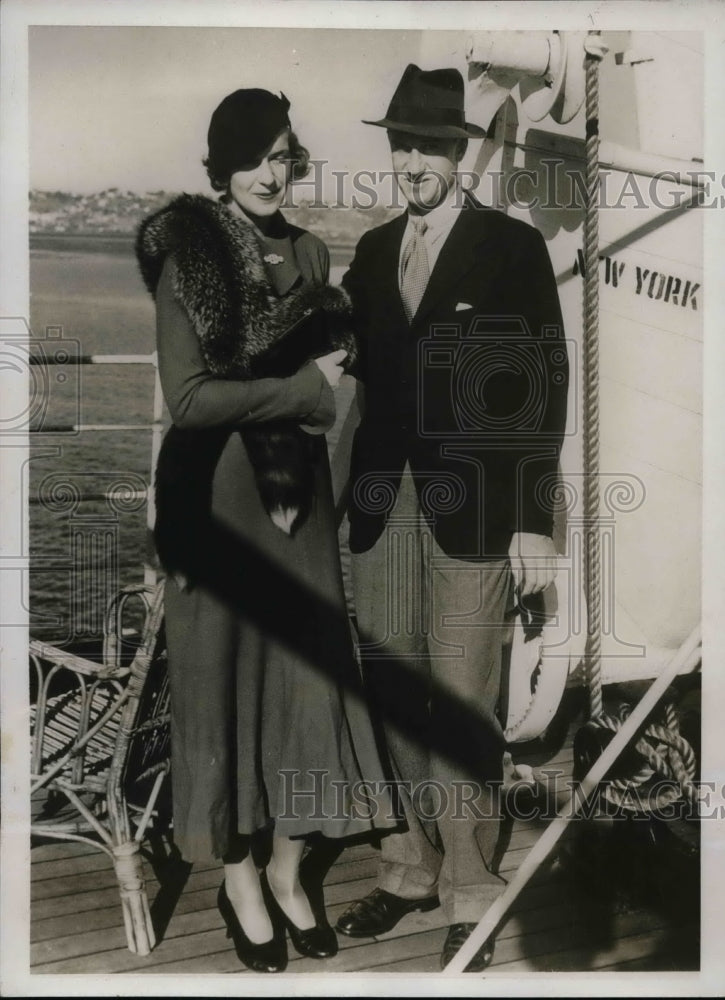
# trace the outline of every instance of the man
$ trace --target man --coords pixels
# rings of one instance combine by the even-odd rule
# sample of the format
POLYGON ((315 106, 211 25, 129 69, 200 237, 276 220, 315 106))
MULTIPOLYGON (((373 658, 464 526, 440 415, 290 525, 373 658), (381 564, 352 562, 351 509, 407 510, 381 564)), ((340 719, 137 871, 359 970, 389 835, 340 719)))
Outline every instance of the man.
MULTIPOLYGON (((534 228, 481 205, 461 188, 456 172, 469 138, 486 134, 464 120, 463 78, 454 68, 425 72, 409 64, 382 121, 365 122, 387 129, 396 180, 408 206, 406 213, 363 236, 343 283, 354 301, 362 358, 357 374, 364 386, 364 410, 352 449, 350 531, 354 596, 365 674, 383 728, 393 776, 400 790, 408 829, 383 838, 378 888, 345 911, 337 930, 355 937, 390 931, 407 913, 443 906, 449 928, 440 963, 445 967, 505 884, 491 866, 498 835, 503 736, 497 716, 503 648, 510 634, 515 580, 520 598, 544 589, 555 576, 551 498, 566 414, 567 359, 555 280, 544 241, 534 228)), ((488 939, 467 968, 475 972, 487 967, 493 956, 493 939, 488 939)))

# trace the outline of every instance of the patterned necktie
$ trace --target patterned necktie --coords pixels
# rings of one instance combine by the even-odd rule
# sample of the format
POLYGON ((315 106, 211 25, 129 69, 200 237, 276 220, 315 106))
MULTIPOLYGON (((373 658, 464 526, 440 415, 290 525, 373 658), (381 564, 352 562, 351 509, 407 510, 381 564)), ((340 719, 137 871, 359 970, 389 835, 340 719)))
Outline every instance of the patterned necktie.
POLYGON ((424 235, 428 227, 427 223, 424 217, 410 215, 409 220, 413 228, 413 232, 404 250, 401 263, 401 295, 407 318, 410 323, 418 308, 430 277, 427 251, 424 235))

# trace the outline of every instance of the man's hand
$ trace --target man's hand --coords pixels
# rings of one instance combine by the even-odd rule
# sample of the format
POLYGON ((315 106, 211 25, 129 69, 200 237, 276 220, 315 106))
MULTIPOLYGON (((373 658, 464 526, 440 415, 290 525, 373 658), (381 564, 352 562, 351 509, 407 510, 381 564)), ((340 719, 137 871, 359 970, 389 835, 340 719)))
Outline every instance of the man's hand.
POLYGON ((557 554, 551 537, 527 532, 518 532, 513 535, 509 550, 509 555, 515 582, 520 598, 542 591, 555 579, 557 572, 557 554))

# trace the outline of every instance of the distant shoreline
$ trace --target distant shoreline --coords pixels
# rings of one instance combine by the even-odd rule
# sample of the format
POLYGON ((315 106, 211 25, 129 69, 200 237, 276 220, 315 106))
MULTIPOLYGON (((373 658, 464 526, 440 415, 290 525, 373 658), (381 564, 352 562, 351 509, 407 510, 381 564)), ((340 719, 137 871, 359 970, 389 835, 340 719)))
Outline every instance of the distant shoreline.
MULTIPOLYGON (((111 233, 92 232, 56 233, 29 233, 29 251, 82 252, 133 254, 135 234, 127 232, 111 233)), ((325 240, 330 251, 348 252, 354 249, 356 241, 325 240)))
POLYGON ((29 239, 29 246, 31 251, 38 250, 133 253, 134 233, 118 233, 78 232, 76 233, 31 233, 29 239))
MULTIPOLYGON (((34 190, 30 192, 30 249, 36 253, 101 253, 132 256, 135 235, 143 219, 168 205, 177 196, 172 192, 161 191, 138 193, 111 188, 88 196, 59 191, 50 192, 34 190)), ((388 222, 396 214, 383 206, 345 208, 304 202, 299 205, 285 206, 284 214, 290 222, 319 236, 336 256, 346 262, 352 256, 351 252, 364 232, 388 222)))

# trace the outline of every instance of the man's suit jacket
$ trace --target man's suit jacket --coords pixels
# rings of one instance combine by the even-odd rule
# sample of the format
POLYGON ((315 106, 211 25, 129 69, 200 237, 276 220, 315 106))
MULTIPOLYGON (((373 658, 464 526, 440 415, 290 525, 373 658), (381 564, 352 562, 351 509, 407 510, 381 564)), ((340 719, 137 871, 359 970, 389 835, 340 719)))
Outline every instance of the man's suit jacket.
POLYGON ((440 252, 416 315, 408 323, 397 284, 400 251, 407 218, 405 214, 362 236, 353 261, 342 283, 352 297, 361 351, 355 375, 365 384, 365 409, 354 439, 351 463, 350 546, 352 553, 369 550, 383 532, 406 461, 410 464, 422 505, 439 545, 448 555, 470 560, 505 555, 514 530, 552 534, 552 494, 565 424, 568 371, 564 334, 556 284, 545 242, 536 228, 481 205, 469 194, 440 252))

